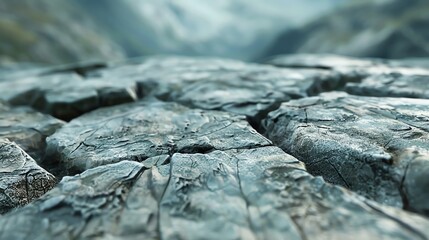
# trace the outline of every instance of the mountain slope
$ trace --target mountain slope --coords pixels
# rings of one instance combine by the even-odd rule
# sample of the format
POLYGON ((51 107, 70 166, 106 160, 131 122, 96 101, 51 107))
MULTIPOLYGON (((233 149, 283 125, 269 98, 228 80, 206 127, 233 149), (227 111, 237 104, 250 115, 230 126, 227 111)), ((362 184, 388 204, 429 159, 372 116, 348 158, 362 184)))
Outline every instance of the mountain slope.
POLYGON ((21 62, 53 63, 57 64, 96 59, 120 59, 124 57, 123 50, 118 45, 111 41, 100 32, 92 21, 90 17, 82 13, 80 7, 69 1, 31 0, 2 0, 0 3, 0 34, 2 37, 0 44, 0 63, 21 62))
POLYGON ((423 0, 397 1, 389 1, 367 2, 344 8, 315 21, 303 27, 288 31, 281 35, 268 50, 263 56, 267 56, 284 53, 334 53, 353 56, 364 57, 396 58, 413 57, 422 57, 429 56, 429 35, 427 28, 429 21, 429 2, 423 0))

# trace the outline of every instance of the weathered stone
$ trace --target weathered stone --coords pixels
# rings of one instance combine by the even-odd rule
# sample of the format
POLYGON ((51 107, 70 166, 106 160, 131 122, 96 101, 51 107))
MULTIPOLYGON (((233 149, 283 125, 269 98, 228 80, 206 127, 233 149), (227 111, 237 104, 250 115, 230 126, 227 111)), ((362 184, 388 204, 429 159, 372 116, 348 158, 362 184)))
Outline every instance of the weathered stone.
POLYGON ((306 98, 285 103, 276 111, 270 114, 265 121, 266 135, 275 143, 287 152, 305 162, 310 173, 321 175, 329 182, 345 186, 365 196, 376 200, 384 204, 406 208, 421 213, 428 213, 429 204, 414 196, 427 196, 428 179, 422 177, 424 169, 429 166, 429 162, 426 154, 416 157, 411 152, 425 152, 429 147, 429 130, 427 123, 429 116, 429 100, 422 100, 399 98, 382 98, 350 96, 344 93, 328 93, 318 97, 306 98))
POLYGON ((60 164, 61 168, 69 172, 79 172, 97 166, 124 160, 133 160, 141 162, 150 157, 170 155, 176 152, 189 153, 231 149, 270 145, 272 143, 249 126, 244 117, 216 111, 192 110, 177 104, 152 101, 120 105, 96 110, 73 120, 47 139, 47 164, 54 165, 60 164))
POLYGON ((31 106, 42 96, 44 92, 51 88, 54 88, 63 84, 71 84, 75 85, 84 80, 79 76, 80 75, 67 73, 68 74, 58 74, 42 76, 31 76, 19 79, 11 79, 6 81, 0 82, 0 98, 3 100, 15 105, 26 105, 31 106))
POLYGON ((45 143, 46 137, 52 134, 65 123, 62 121, 54 118, 48 115, 45 115, 35 111, 27 107, 11 107, 4 103, 0 102, 0 138, 6 138, 17 143, 21 148, 37 161, 41 159, 44 154, 46 144, 45 143))
POLYGON ((24 105, 31 106, 40 111, 47 113, 64 120, 70 120, 82 114, 103 106, 109 106, 137 100, 137 92, 136 83, 125 82, 119 80, 115 82, 107 82, 101 79, 93 78, 85 79, 75 73, 58 73, 54 74, 24 78, 23 79, 0 82, 0 98, 14 105, 24 105))
POLYGON ((315 68, 331 70, 333 69, 350 68, 362 68, 378 66, 382 65, 385 61, 373 59, 365 59, 329 54, 291 54, 289 55, 281 55, 270 58, 266 63, 280 67, 293 68, 315 68))
POLYGON ((293 98, 298 98, 317 94, 323 91, 331 90, 346 85, 336 75, 329 71, 317 69, 312 70, 306 69, 296 70, 290 70, 255 64, 246 64, 242 62, 222 59, 201 59, 181 57, 165 57, 163 58, 150 58, 137 65, 128 65, 115 67, 98 71, 98 76, 109 81, 120 78, 133 79, 139 83, 141 95, 146 96, 151 95, 163 100, 178 102, 190 107, 211 110, 221 110, 245 115, 256 123, 270 111, 278 107, 280 103, 293 98))
POLYGON ((47 91, 43 95, 34 105, 35 108, 64 120, 70 120, 85 113, 89 112, 100 107, 109 106, 130 102, 137 100, 136 89, 135 84, 126 85, 119 83, 106 82, 98 79, 94 79, 92 80, 87 80, 77 83, 71 83, 63 84, 47 91))
POLYGON ((347 83, 346 87, 346 91, 351 94, 368 96, 387 97, 396 97, 419 98, 429 98, 429 75, 414 75, 410 76, 398 74, 387 74, 385 75, 377 75, 366 78, 360 83, 347 83))
POLYGON ((174 239, 346 239, 378 239, 382 238, 397 239, 425 239, 429 237, 426 230, 429 226, 429 221, 416 215, 380 205, 337 187, 326 183, 319 177, 313 177, 306 172, 300 162, 275 147, 260 147, 262 148, 215 151, 205 154, 173 154, 170 163, 148 169, 141 163, 127 161, 93 168, 73 177, 65 177, 58 186, 37 201, 0 218, 0 239, 174 239))
POLYGON ((18 206, 22 206, 41 196, 46 192, 54 187, 56 181, 54 176, 49 173, 37 165, 38 164, 17 145, 6 139, 0 138, 0 215, 18 206))
POLYGON ((347 57, 338 55, 324 54, 292 54, 290 55, 282 55, 274 57, 267 61, 267 63, 278 67, 289 68, 314 68, 330 70, 338 74, 343 81, 348 82, 358 82, 367 77, 372 75, 391 74, 400 74, 408 76, 419 75, 429 75, 429 69, 422 68, 403 64, 401 65, 394 61, 383 60, 379 59, 366 59, 347 57))

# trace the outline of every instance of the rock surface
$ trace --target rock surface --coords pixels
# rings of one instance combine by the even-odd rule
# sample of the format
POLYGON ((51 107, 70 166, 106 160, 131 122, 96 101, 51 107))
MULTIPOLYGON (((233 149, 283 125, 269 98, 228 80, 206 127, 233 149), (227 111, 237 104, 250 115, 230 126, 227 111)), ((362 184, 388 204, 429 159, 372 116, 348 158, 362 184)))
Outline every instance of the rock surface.
POLYGON ((417 212, 428 214, 429 204, 416 203, 412 200, 414 196, 429 197, 427 193, 428 179, 422 176, 427 174, 426 170, 429 165, 429 161, 424 157, 429 146, 427 122, 429 118, 429 100, 423 100, 361 97, 351 96, 344 93, 331 93, 316 97, 302 99, 285 103, 276 111, 270 114, 266 120, 266 135, 283 149, 306 163, 308 170, 315 175, 321 175, 329 182, 345 186, 365 196, 389 205, 408 208, 417 212), (408 184, 412 182, 412 187, 408 184), (412 192, 413 196, 408 195, 412 192))
POLYGON ((135 66, 121 66, 98 71, 98 76, 109 81, 109 79, 121 78, 125 76, 138 82, 140 94, 145 96, 150 95, 162 100, 178 102, 190 107, 211 110, 220 110, 245 115, 254 122, 258 122, 270 111, 278 107, 281 102, 294 98, 298 98, 317 94, 321 92, 336 89, 345 85, 347 79, 340 79, 337 73, 319 69, 280 69, 264 65, 246 64, 236 61, 227 61, 220 59, 176 57, 146 59, 142 64, 135 66))
MULTIPOLYGON (((8 209, 21 206, 0 217, 0 239, 298 239, 429 239, 428 200, 429 143, 428 136, 429 100, 385 97, 400 97, 399 87, 404 92, 424 91, 428 70, 386 60, 345 58, 338 56, 294 55, 278 57, 269 62, 274 66, 219 59, 179 57, 158 57, 138 59, 123 63, 75 65, 30 72, 0 81, 0 98, 16 105, 26 105, 70 121, 66 123, 25 107, 0 106, 0 138, 10 138, 23 148, 4 140, 9 149, 17 149, 15 155, 3 152, 0 158, 4 163, 0 171, 21 165, 26 161, 49 177, 53 177, 34 163, 22 150, 34 155, 39 164, 62 180, 54 189, 37 198, 54 185, 49 182, 37 181, 31 185, 36 193, 14 191, 18 197, 6 203, 8 209), (388 77, 396 88, 374 97, 348 95, 340 92, 322 93, 333 90, 353 90, 366 83, 373 90, 388 77)), ((11 183, 10 178, 0 178, 0 184, 11 183)), ((22 185, 19 176, 14 179, 22 185)))
POLYGON ((56 181, 55 177, 37 165, 37 163, 18 146, 6 139, 0 138, 0 215, 16 207, 24 205, 41 196, 55 186, 56 181))
POLYGON ((362 82, 358 83, 347 83, 346 87, 346 91, 351 94, 368 96, 385 97, 395 97, 418 98, 429 99, 429 75, 413 75, 409 76, 400 74, 386 74, 384 75, 376 75, 365 78, 362 82))
POLYGON ((314 178, 306 172, 298 161, 275 147, 264 147, 260 148, 221 151, 217 150, 206 154, 174 154, 169 164, 147 168, 141 163, 126 161, 90 169, 79 175, 64 178, 57 187, 35 202, 0 219, 0 238, 5 239, 88 239, 217 239, 221 237, 225 239, 330 239, 334 238, 351 239, 358 237, 374 239, 384 238, 397 239, 424 239, 429 237, 425 230, 429 225, 429 221, 418 216, 381 206, 342 189, 325 183, 321 178, 314 178), (14 231, 16 223, 21 227, 22 231, 14 231))
POLYGON ((266 60, 266 63, 279 67, 288 68, 293 68, 322 69, 331 70, 338 74, 347 82, 359 82, 365 78, 370 76, 387 74, 386 75, 392 74, 409 76, 422 75, 429 75, 429 69, 423 67, 419 64, 410 64, 402 63, 399 61, 371 58, 358 58, 329 54, 291 54, 289 55, 280 55, 266 60))
POLYGON ((153 157, 167 157, 176 152, 189 153, 240 148, 247 148, 271 145, 270 141, 260 135, 246 122, 244 117, 232 115, 224 112, 197 110, 192 110, 177 104, 154 101, 144 101, 136 103, 116 106, 97 110, 75 119, 47 139, 47 161, 55 161, 46 164, 53 165, 60 164, 65 171, 78 172, 97 166, 127 160, 143 161, 153 157))
POLYGON ((7 80, 0 82, 0 98, 14 105, 27 105, 35 108, 42 112, 47 113, 64 120, 70 120, 82 114, 103 106, 108 106, 137 100, 136 86, 132 83, 119 81, 113 82, 108 82, 97 79, 84 79, 77 73, 54 73, 52 74, 7 80))
POLYGON ((0 101, 0 138, 6 138, 17 143, 22 149, 37 161, 38 161, 43 157, 46 145, 45 142, 46 137, 52 134, 65 123, 48 115, 43 114, 26 107, 12 107, 0 101))

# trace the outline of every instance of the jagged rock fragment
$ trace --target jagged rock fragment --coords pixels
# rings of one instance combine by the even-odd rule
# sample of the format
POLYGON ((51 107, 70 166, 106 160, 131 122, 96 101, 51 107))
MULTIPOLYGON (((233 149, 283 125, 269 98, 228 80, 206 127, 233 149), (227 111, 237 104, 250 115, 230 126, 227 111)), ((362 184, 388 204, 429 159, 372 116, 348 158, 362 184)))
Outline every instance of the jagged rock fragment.
POLYGON ((0 138, 0 215, 18 206, 22 206, 43 195, 44 193, 53 188, 56 182, 55 177, 37 165, 37 163, 16 144, 6 139, 0 138))

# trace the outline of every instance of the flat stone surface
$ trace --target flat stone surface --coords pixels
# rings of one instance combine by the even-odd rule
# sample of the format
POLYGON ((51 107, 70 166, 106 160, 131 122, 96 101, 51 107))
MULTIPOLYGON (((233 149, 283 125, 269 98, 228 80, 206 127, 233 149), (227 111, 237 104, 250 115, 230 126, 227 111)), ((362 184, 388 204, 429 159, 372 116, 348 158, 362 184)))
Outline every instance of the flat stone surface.
POLYGON ((42 112, 47 113, 64 120, 70 120, 82 114, 103 106, 109 106, 133 101, 137 100, 137 92, 136 83, 132 83, 123 81, 107 82, 97 78, 86 79, 75 73, 69 73, 54 73, 46 75, 28 77, 20 79, 16 79, 0 82, 0 99, 7 101, 14 105, 25 105, 33 107, 42 112))
POLYGON ((376 200, 381 203, 398 207, 403 207, 421 213, 428 214, 429 205, 420 199, 429 197, 427 190, 429 181, 427 177, 423 177, 426 169, 429 165, 427 150, 429 146, 429 128, 427 124, 429 120, 429 100, 421 100, 401 98, 381 98, 352 96, 344 93, 328 93, 318 97, 306 98, 285 103, 277 111, 270 113, 265 122, 266 134, 273 142, 292 155, 305 162, 310 173, 323 176, 327 181, 347 187, 362 195, 376 200))
POLYGON ((222 59, 174 57, 147 58, 142 64, 118 66, 98 71, 98 76, 107 81, 119 78, 135 79, 139 84, 139 92, 146 96, 151 95, 163 100, 178 102, 190 107, 211 110, 221 110, 246 115, 257 122, 270 111, 278 107, 281 102, 294 98, 298 98, 316 94, 322 91, 332 90, 344 85, 337 76, 328 71, 317 69, 287 70, 264 65, 248 64, 242 62, 222 59))
POLYGON ((174 154, 168 164, 147 168, 141 163, 127 161, 93 168, 73 177, 66 177, 52 190, 37 201, 0 218, 0 239, 86 239, 90 238, 105 239, 224 239, 352 239, 360 238, 367 239, 428 239, 429 220, 413 214, 392 208, 383 206, 326 183, 319 177, 313 177, 306 172, 300 162, 275 147, 261 147, 263 148, 216 151, 205 154, 174 154))
POLYGON ((0 215, 16 207, 24 205, 41 196, 46 192, 53 188, 56 182, 55 177, 37 165, 38 164, 17 145, 4 138, 0 138, 0 215))
POLYGON ((255 131, 247 122, 244 117, 217 111, 193 110, 174 103, 166 103, 155 101, 146 101, 100 109, 87 114, 73 120, 47 139, 47 164, 54 165, 60 164, 61 168, 68 171, 79 172, 97 166, 127 160, 143 161, 152 157, 170 155, 176 152, 189 153, 240 148, 246 148, 271 145, 271 142, 255 131))
POLYGON ((346 87, 346 91, 351 94, 358 95, 368 96, 385 97, 399 97, 416 98, 420 98, 429 99, 429 75, 413 75, 409 76, 400 74, 386 74, 384 75, 376 75, 365 78, 362 82, 358 83, 347 83, 346 87))
MULTIPOLYGON (((429 100, 414 98, 425 98, 427 70, 398 62, 369 59, 356 59, 330 55, 279 56, 279 67, 222 59, 179 57, 153 57, 112 64, 81 64, 15 76, 14 82, 7 78, 0 80, 0 98, 12 104, 31 106, 40 111, 71 121, 66 123, 26 107, 12 107, 0 103, 0 139, 11 139, 0 141, 0 203, 6 213, 0 217, 0 239, 316 239, 429 239, 428 177, 429 165, 429 100), (375 97, 354 96, 339 92, 321 93, 332 90, 356 91, 365 85, 375 97), (55 188, 41 196, 54 185, 54 177, 38 166, 25 152, 33 156, 39 164, 62 180, 55 188)), ((372 95, 363 91, 355 94, 372 95)))
POLYGON ((64 124, 64 122, 48 115, 43 114, 27 107, 12 107, 0 101, 0 138, 6 138, 17 143, 21 148, 37 161, 38 161, 43 157, 46 145, 45 142, 46 137, 52 134, 64 124))
POLYGON ((266 63, 279 67, 288 68, 297 68, 324 69, 333 71, 340 75, 342 80, 347 82, 360 81, 368 76, 384 74, 400 74, 409 76, 416 75, 429 75, 429 69, 425 68, 421 64, 412 65, 400 64, 396 61, 392 61, 380 59, 362 58, 356 58, 330 54, 292 54, 288 55, 280 55, 267 60, 266 63))

